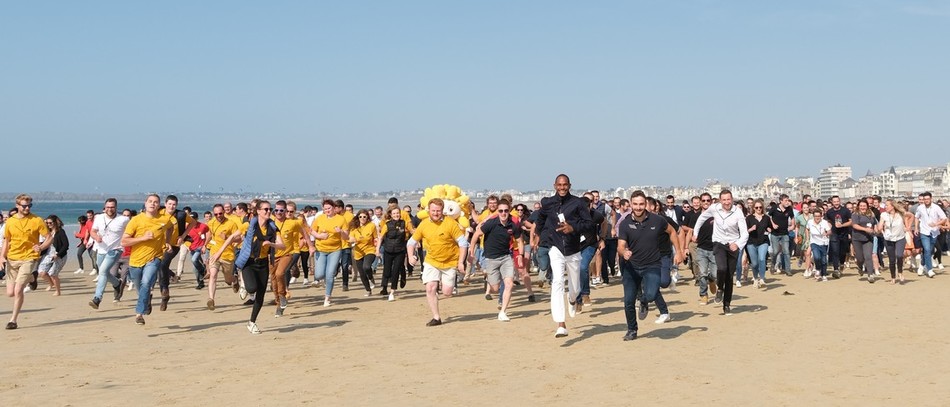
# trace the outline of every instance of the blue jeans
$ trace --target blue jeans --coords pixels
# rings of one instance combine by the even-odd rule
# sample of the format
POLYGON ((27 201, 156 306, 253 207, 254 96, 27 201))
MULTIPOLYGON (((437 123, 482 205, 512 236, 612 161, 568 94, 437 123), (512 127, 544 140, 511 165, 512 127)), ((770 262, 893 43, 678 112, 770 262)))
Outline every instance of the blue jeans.
POLYGON ((327 253, 318 251, 314 255, 314 282, 324 279, 326 288, 325 293, 328 297, 332 295, 335 274, 339 264, 342 250, 335 250, 337 251, 327 253))
POLYGON ((827 276, 828 257, 828 245, 820 245, 814 243, 810 244, 815 269, 821 277, 827 276))
POLYGON ((936 241, 936 237, 929 235, 919 234, 922 245, 923 254, 922 255, 922 261, 925 271, 930 271, 933 269, 933 265, 932 261, 934 252, 934 245, 936 241))
POLYGON ((783 271, 787 272, 791 269, 791 264, 788 249, 788 245, 789 239, 788 235, 769 235, 770 245, 771 263, 774 267, 777 262, 781 261, 781 267, 783 271))
POLYGON ((196 282, 200 285, 203 281, 204 276, 206 273, 206 269, 203 257, 200 249, 191 252, 191 261, 194 267, 194 271, 196 279, 196 282))
POLYGON ((552 275, 549 255, 550 247, 543 247, 539 246, 537 252, 537 262, 539 269, 539 277, 543 278, 550 284, 552 279, 552 275))
POLYGON ((696 249, 698 268, 699 266, 699 278, 700 296, 707 296, 708 282, 715 282, 717 270, 716 261, 713 251, 698 248, 696 249))
POLYGON ((122 253, 122 249, 115 249, 105 253, 101 252, 97 252, 97 262, 99 273, 94 298, 101 300, 102 296, 103 296, 107 281, 115 287, 122 283, 110 272, 117 263, 122 253))
POLYGON ((738 260, 736 264, 735 277, 735 281, 741 281, 742 275, 742 259, 745 252, 745 247, 740 247, 737 254, 737 258, 738 260))
POLYGON ((623 297, 624 309, 628 332, 638 332, 636 305, 637 293, 641 293, 641 307, 650 302, 656 302, 657 307, 661 314, 668 314, 668 307, 659 290, 660 271, 661 267, 659 263, 644 267, 635 267, 628 261, 621 259, 621 274, 624 293, 623 297))
POLYGON ((579 269, 580 273, 580 278, 581 288, 576 301, 580 301, 582 295, 590 295, 589 268, 590 263, 596 252, 596 246, 589 246, 581 250, 581 256, 579 269))
POLYGON ((150 303, 151 299, 151 292, 155 284, 160 267, 162 262, 162 258, 157 258, 147 262, 143 267, 130 267, 129 272, 134 283, 138 290, 138 298, 136 306, 136 314, 140 315, 145 313, 147 307, 150 303))
POLYGON ((672 260, 671 256, 667 255, 662 255, 660 262, 660 271, 659 288, 668 288, 672 284, 672 280, 671 273, 673 269, 672 260))
POLYGON ((759 245, 748 244, 747 248, 749 255, 750 263, 753 270, 753 278, 756 279, 764 280, 766 271, 766 260, 769 249, 769 243, 763 243, 759 245))

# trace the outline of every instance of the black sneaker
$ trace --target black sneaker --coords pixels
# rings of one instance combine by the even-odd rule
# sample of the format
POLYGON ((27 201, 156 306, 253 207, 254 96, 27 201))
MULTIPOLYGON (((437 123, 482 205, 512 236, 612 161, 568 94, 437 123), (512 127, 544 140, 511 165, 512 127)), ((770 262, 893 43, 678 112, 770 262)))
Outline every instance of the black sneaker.
POLYGON ((485 299, 490 301, 491 300, 494 298, 490 295, 492 294, 486 294, 485 297, 485 299))
POLYGON ((430 320, 426 325, 428 327, 441 325, 442 323, 443 322, 439 319, 434 319, 434 318, 430 320))
POLYGON ((145 325, 145 321, 143 316, 140 315, 136 317, 135 322, 136 324, 141 325, 145 325))
POLYGON ((195 288, 195 290, 201 290, 205 288, 205 285, 202 281, 200 284, 199 282, 195 288))
POLYGON ((98 309, 101 302, 101 301, 98 297, 94 297, 92 301, 89 302, 90 307, 91 307, 94 309, 98 309))
POLYGON ((535 296, 533 294, 528 296, 528 302, 529 302, 533 303, 537 301, 536 300, 535 296))
POLYGON ((723 290, 718 290, 716 293, 715 299, 715 303, 717 303, 718 304, 723 302, 723 290))
POLYGON ((347 292, 349 289, 348 285, 344 285, 342 288, 344 292, 347 292))
POLYGON ((649 303, 641 302, 640 305, 638 312, 638 319, 641 320, 645 320, 648 315, 649 307, 649 303))
POLYGON ((840 279, 841 275, 841 274, 840 270, 833 270, 832 273, 832 278, 835 279, 840 279))
POLYGON ((629 341, 636 340, 637 338, 637 332, 635 331, 628 331, 623 337, 624 342, 625 341, 629 341))
POLYGON ((114 291, 114 301, 120 301, 124 293, 125 288, 126 286, 127 285, 120 281, 121 282, 117 285, 113 285, 114 291))
POLYGON ((252 299, 248 299, 242 304, 246 306, 248 305, 252 305, 254 304, 254 300, 252 299))

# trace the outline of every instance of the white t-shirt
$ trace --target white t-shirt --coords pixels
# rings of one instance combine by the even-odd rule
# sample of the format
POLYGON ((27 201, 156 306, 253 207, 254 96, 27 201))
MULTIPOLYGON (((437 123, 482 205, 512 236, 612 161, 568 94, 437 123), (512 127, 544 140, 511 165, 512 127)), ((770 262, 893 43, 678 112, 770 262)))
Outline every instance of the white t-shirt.
POLYGON ((825 234, 831 231, 831 225, 826 220, 822 219, 819 223, 815 223, 814 219, 810 219, 807 226, 810 236, 810 241, 812 244, 816 244, 820 246, 825 246, 829 244, 829 237, 825 234))
POLYGON ((130 220, 128 217, 117 214, 117 216, 111 219, 107 218, 106 214, 100 213, 95 216, 92 228, 101 236, 102 242, 95 242, 93 248, 95 251, 103 253, 121 248, 120 242, 126 226, 130 220))
POLYGON ((883 226, 883 235, 885 240, 895 242, 905 238, 906 234, 904 228, 904 224, 903 217, 899 215, 892 217, 890 213, 886 212, 882 212, 880 221, 883 226))

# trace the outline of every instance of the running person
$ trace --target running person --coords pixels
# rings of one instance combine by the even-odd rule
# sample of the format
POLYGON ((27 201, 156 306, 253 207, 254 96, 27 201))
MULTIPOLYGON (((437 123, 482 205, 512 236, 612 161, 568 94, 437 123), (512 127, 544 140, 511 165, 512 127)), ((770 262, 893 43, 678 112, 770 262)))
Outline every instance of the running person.
POLYGON ((465 232, 455 220, 443 216, 444 203, 439 197, 428 201, 428 211, 429 217, 420 222, 407 243, 408 260, 411 265, 419 264, 415 252, 416 246, 421 243, 425 249, 426 255, 423 263, 422 280, 426 287, 426 295, 428 304, 433 317, 425 326, 437 326, 442 324, 438 301, 439 302, 438 292, 440 281, 444 298, 450 298, 456 281, 457 273, 464 273, 464 263, 466 250, 469 245, 465 238, 465 232))
MULTIPOLYGON (((246 291, 254 295, 254 300, 250 318, 247 324, 247 328, 251 334, 261 334, 260 330, 256 323, 257 318, 262 308, 269 277, 275 266, 275 251, 286 249, 280 233, 274 221, 270 219, 272 208, 268 200, 260 200, 255 206, 256 216, 250 219, 248 230, 244 237, 242 247, 235 262, 235 266, 243 271, 246 291)), ((286 303, 278 304, 277 316, 281 316, 286 303)), ((279 281, 283 281, 281 276, 279 281)))
POLYGON ((43 219, 31 213, 32 203, 32 197, 26 194, 19 194, 15 200, 18 211, 5 223, 3 244, 0 250, 0 267, 5 267, 7 275, 6 295, 13 298, 13 307, 10 321, 6 324, 6 329, 17 329, 17 322, 24 300, 24 290, 30 283, 36 281, 32 271, 37 267, 41 252, 49 247, 53 242, 52 236, 43 219), (40 244, 41 236, 46 239, 40 244))
POLYGON ((122 246, 131 247, 130 262, 130 273, 133 282, 138 289, 138 300, 136 306, 136 317, 135 322, 140 325, 145 325, 144 315, 151 314, 151 292, 153 288, 162 262, 163 254, 171 251, 173 227, 167 216, 160 215, 159 208, 160 197, 154 193, 146 198, 144 212, 137 215, 130 220, 123 234, 121 241, 122 246))

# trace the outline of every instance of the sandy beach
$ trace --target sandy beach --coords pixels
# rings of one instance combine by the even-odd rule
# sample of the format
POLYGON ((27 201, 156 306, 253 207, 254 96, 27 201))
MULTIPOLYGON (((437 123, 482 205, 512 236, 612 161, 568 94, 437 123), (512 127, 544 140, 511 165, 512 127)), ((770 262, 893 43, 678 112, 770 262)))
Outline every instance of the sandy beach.
MULTIPOLYGON (((76 267, 74 254, 63 275, 63 295, 57 298, 42 289, 28 294, 18 330, 3 331, 0 397, 4 405, 254 405, 531 405, 627 405, 640 403, 734 405, 946 405, 950 367, 950 323, 942 312, 949 307, 950 276, 942 273, 931 279, 908 272, 905 286, 858 281, 853 268, 841 280, 819 283, 801 277, 772 276, 765 291, 746 286, 735 290, 732 316, 722 316, 720 306, 697 304, 697 288, 688 280, 675 293, 664 290, 674 321, 656 326, 656 309, 639 327, 640 338, 630 343, 621 340, 625 330, 619 282, 592 292, 594 304, 569 322, 570 337, 554 339, 547 286, 537 303, 528 303, 523 287, 514 292, 510 323, 496 321, 496 302, 484 300, 481 284, 461 288, 461 295, 442 302, 444 326, 427 328, 428 312, 421 283, 415 278, 395 303, 378 296, 367 298, 357 283, 349 293, 337 286, 334 306, 322 308, 322 289, 293 287, 291 303, 284 317, 274 318, 274 305, 266 305, 258 322, 264 334, 251 336, 244 326, 251 311, 220 281, 216 312, 205 309, 206 290, 196 291, 188 267, 182 282, 173 285, 169 311, 154 311, 143 327, 133 323, 135 292, 129 292, 120 304, 112 304, 110 287, 99 311, 87 306, 94 290, 91 276, 71 274, 76 267)), ((12 302, 4 298, 0 313, 8 319, 12 302)))

